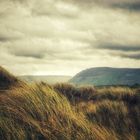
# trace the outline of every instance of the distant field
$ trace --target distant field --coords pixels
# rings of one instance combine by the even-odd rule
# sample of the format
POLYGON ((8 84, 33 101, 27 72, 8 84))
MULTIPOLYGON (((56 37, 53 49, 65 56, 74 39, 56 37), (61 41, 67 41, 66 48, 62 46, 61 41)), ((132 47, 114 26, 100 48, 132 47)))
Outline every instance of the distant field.
POLYGON ((62 83, 67 82, 73 77, 69 76, 54 76, 56 75, 52 76, 46 76, 48 75, 39 76, 30 76, 26 75, 28 76, 22 76, 18 77, 25 81, 30 82, 42 82, 40 81, 46 82, 50 84, 58 83, 61 82, 62 83))
POLYGON ((131 88, 129 87, 122 87, 118 86, 114 87, 100 87, 100 88, 92 86, 76 86, 69 84, 59 84, 50 85, 43 82, 33 83, 35 82, 27 82, 20 80, 9 73, 5 69, 0 69, 0 140, 139 140, 140 138, 140 87, 131 88))

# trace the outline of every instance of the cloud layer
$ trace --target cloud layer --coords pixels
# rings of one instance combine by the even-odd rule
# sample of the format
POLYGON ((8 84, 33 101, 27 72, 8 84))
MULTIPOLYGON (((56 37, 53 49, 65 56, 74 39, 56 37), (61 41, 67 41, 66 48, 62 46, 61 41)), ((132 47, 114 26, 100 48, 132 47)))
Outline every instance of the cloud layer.
POLYGON ((0 65, 4 66, 16 74, 50 74, 73 75, 83 69, 90 67, 100 66, 123 67, 140 67, 140 16, 140 4, 139 0, 85 0, 39 0, 1 0, 0 7, 0 65))

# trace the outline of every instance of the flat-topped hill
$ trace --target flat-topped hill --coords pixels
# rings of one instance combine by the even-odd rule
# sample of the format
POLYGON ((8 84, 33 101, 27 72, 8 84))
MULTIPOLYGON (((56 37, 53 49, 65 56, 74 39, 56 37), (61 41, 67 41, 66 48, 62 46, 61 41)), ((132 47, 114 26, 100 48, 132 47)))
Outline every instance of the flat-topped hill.
POLYGON ((116 68, 102 67, 98 67, 96 68, 92 68, 84 70, 79 73, 70 80, 70 82, 79 85, 94 85, 98 86, 107 85, 129 85, 140 84, 140 69, 138 68, 116 68))

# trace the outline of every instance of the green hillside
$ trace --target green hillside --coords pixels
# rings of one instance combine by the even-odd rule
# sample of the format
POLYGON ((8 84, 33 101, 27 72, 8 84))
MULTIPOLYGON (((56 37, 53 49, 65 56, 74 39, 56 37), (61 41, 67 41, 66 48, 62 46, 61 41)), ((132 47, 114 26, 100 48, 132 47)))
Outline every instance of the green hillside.
POLYGON ((79 73, 70 80, 70 82, 79 85, 94 85, 98 86, 103 85, 129 85, 140 84, 140 69, 121 68, 114 68, 104 67, 101 67, 97 68, 93 68, 87 69, 79 73))

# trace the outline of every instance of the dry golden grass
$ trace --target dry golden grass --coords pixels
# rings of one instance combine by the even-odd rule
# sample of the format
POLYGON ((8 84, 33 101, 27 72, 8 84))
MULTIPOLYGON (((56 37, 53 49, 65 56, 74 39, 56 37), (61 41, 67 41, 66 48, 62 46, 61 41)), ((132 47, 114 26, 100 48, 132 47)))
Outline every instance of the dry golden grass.
POLYGON ((77 87, 72 85, 64 84, 59 84, 52 86, 45 84, 46 83, 34 84, 24 83, 21 81, 17 83, 9 85, 6 90, 0 90, 0 140, 140 140, 140 98, 139 89, 134 89, 122 87, 114 87, 100 88, 100 89, 92 87, 77 87))
POLYGON ((94 125, 88 121, 82 112, 77 112, 72 108, 70 104, 64 96, 56 93, 53 89, 47 86, 40 84, 35 84, 33 85, 26 85, 23 87, 16 87, 11 89, 7 91, 3 94, 0 94, 0 136, 1 140, 44 140, 48 139, 53 140, 87 140, 85 139, 94 140, 94 139, 101 140, 106 140, 110 137, 115 137, 112 132, 107 135, 105 130, 98 126, 94 125), (97 127, 99 129, 94 129, 97 127))
POLYGON ((57 85, 55 85, 55 90, 57 86, 58 91, 63 94, 69 99, 69 95, 73 95, 73 96, 76 100, 74 103, 70 101, 77 111, 80 111, 86 115, 88 120, 94 124, 95 125, 96 124, 110 130, 113 130, 118 137, 123 140, 125 139, 128 140, 133 139, 131 140, 136 139, 136 140, 140 138, 140 92, 139 88, 133 89, 135 88, 123 87, 105 87, 101 88, 87 87, 76 87, 72 85, 64 85, 63 83, 62 87, 57 85), (87 88, 89 89, 84 91, 86 92, 83 92, 82 88, 87 88), (75 96, 76 94, 74 93, 78 93, 80 96, 75 96), (63 91, 63 87, 64 88, 68 89, 63 91), (82 97, 81 95, 85 94, 82 97), (66 88, 69 87, 71 88, 66 88))

